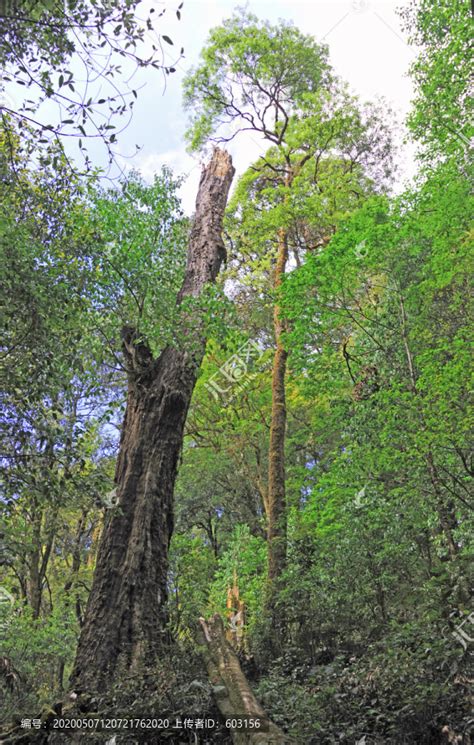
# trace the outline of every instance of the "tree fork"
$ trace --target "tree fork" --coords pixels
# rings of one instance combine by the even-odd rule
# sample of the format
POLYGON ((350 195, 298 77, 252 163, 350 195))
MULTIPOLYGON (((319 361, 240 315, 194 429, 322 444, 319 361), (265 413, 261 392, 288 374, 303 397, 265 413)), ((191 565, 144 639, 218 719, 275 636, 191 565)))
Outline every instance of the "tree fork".
MULTIPOLYGON (((205 351, 205 337, 195 312, 194 318, 184 317, 184 337, 189 344, 165 348, 155 360, 145 341, 137 337, 134 329, 125 327, 122 334, 124 355, 128 372, 128 393, 115 476, 117 503, 108 513, 100 542, 95 573, 70 682, 76 691, 87 693, 108 688, 120 663, 130 669, 156 656, 166 638, 166 615, 168 550, 173 528, 173 493, 185 422, 199 367, 205 351)), ((190 236, 184 281, 177 297, 178 305, 187 297, 198 297, 206 285, 216 279, 225 254, 221 233, 223 217, 234 172, 231 157, 224 151, 215 148, 211 161, 203 170, 196 202, 196 209, 190 236)))

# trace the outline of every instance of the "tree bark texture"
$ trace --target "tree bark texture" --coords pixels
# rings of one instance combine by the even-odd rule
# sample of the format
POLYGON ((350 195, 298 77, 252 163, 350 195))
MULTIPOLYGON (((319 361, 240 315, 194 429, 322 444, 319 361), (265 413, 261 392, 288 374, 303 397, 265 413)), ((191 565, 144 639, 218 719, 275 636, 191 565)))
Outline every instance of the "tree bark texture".
POLYGON ((282 745, 290 742, 290 738, 268 718, 268 716, 255 697, 244 674, 241 669, 239 661, 235 653, 225 637, 224 627, 221 617, 217 614, 207 622, 201 617, 200 622, 203 633, 203 651, 209 676, 213 689, 217 705, 224 719, 240 718, 259 719, 262 726, 258 729, 246 730, 231 730, 232 738, 235 745, 282 745))
MULTIPOLYGON (((95 573, 71 679, 72 686, 79 692, 97 691, 108 687, 119 665, 131 669, 157 655, 166 637, 166 616, 168 549, 173 527, 173 494, 186 417, 198 371, 205 349, 205 340, 198 318, 187 315, 184 336, 193 346, 166 347, 155 360, 146 344, 130 326, 123 329, 123 349, 128 371, 128 395, 116 469, 116 506, 108 512, 99 547, 95 573)), ((207 283, 215 281, 225 254, 221 234, 223 216, 234 171, 230 155, 216 148, 208 166, 203 169, 196 204, 196 210, 190 236, 185 277, 177 299, 178 305, 186 297, 198 297, 207 283)))
MULTIPOLYGON (((269 449, 268 492, 267 498, 268 538, 268 579, 270 584, 280 576, 286 565, 286 506, 285 483, 285 454, 286 410, 285 382, 286 368, 288 354, 282 343, 283 324, 280 307, 277 302, 274 309, 274 329, 276 346, 273 363, 272 380, 272 402, 269 449)), ((279 232, 278 251, 274 281, 274 286, 277 291, 282 283, 288 257, 288 247, 286 230, 282 228, 279 232)))

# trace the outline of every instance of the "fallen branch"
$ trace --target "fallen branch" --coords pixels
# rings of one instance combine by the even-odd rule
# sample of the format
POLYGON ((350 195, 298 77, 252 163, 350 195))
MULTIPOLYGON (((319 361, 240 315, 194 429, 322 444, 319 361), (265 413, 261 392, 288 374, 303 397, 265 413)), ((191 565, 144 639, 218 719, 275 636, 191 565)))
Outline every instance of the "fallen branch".
POLYGON ((215 614, 212 618, 207 621, 203 618, 199 619, 203 634, 202 649, 217 705, 222 715, 225 720, 234 719, 256 720, 260 727, 253 729, 230 729, 233 742, 237 745, 282 745, 290 743, 291 739, 278 727, 272 722, 255 697, 241 668, 238 658, 225 637, 223 621, 219 615, 215 614))

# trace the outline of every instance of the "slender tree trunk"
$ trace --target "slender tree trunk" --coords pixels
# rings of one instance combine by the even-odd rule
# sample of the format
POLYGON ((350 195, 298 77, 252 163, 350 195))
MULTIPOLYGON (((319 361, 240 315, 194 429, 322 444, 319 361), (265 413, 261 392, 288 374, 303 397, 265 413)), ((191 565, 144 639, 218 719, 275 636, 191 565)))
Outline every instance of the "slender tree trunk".
POLYGON ((72 562, 70 574, 64 586, 64 592, 67 597, 75 582, 81 566, 81 550, 83 538, 84 538, 85 526, 88 514, 88 510, 84 509, 81 514, 77 526, 75 538, 72 553, 72 562))
POLYGON ((28 568, 27 591, 28 602, 32 610, 34 619, 40 617, 43 593, 43 587, 56 533, 56 515, 47 510, 46 512, 36 504, 32 508, 32 547, 28 554, 28 568))
MULTIPOLYGON (((44 584, 57 529, 57 511, 43 506, 48 503, 49 494, 47 477, 45 477, 45 491, 40 499, 33 497, 30 513, 30 519, 32 527, 32 547, 28 552, 27 563, 28 567, 27 588, 27 597, 35 619, 39 618, 41 611, 44 584)), ((50 435, 45 446, 44 453, 46 473, 55 471, 54 441, 50 435)), ((57 406, 57 398, 52 402, 57 406)))
POLYGON ((39 551, 35 549, 29 554, 29 570, 27 584, 27 588, 28 602, 32 610, 33 618, 38 618, 40 614, 42 591, 39 578, 39 551))
POLYGON ((86 523, 88 515, 88 510, 84 509, 78 522, 72 555, 72 562, 70 574, 64 586, 64 592, 67 604, 74 602, 75 612, 79 627, 82 627, 83 623, 81 604, 77 586, 78 577, 81 566, 81 555, 83 542, 88 533, 91 534, 93 530, 92 526, 87 530, 86 523))
MULTIPOLYGON (((286 407, 285 384, 286 367, 288 354, 282 343, 283 323, 281 317, 281 310, 277 301, 274 310, 274 330, 276 346, 273 363, 272 380, 272 403, 269 448, 268 469, 267 516, 268 574, 268 580, 266 605, 273 633, 282 625, 277 618, 274 601, 278 580, 286 566, 287 523, 285 480, 285 440, 287 412, 286 407)), ((288 257, 288 247, 286 230, 282 228, 279 232, 278 251, 274 280, 274 286, 277 291, 282 283, 288 257)))
MULTIPOLYGON (((138 339, 135 330, 128 327, 123 330, 123 347, 129 373, 128 397, 116 469, 117 507, 109 511, 99 546, 96 569, 80 638, 71 681, 76 690, 90 692, 107 686, 113 678, 119 664, 131 669, 145 660, 149 663, 159 651, 167 633, 165 607, 167 593, 168 549, 173 527, 173 492, 185 421, 199 366, 205 350, 205 339, 196 316, 185 319, 186 347, 167 347, 155 361, 145 342, 138 339)), ((223 215, 234 171, 229 154, 216 149, 208 166, 203 170, 196 205, 196 211, 190 238, 185 278, 178 296, 178 303, 187 296, 198 297, 206 284, 215 280, 225 254, 221 235, 223 215)))
MULTIPOLYGON (((268 546, 269 552, 268 575, 269 579, 274 579, 280 575, 286 564, 286 509, 285 486, 285 438, 287 413, 285 384, 286 366, 288 354, 284 348, 281 339, 282 328, 280 318, 280 309, 276 305, 274 313, 274 322, 276 341, 276 347, 273 364, 272 379, 272 403, 269 452, 268 495, 267 499, 268 511, 268 546)), ((284 269, 280 269, 286 262, 286 237, 282 236, 278 270, 283 275, 284 269)), ((281 284, 280 274, 278 284, 281 284)))

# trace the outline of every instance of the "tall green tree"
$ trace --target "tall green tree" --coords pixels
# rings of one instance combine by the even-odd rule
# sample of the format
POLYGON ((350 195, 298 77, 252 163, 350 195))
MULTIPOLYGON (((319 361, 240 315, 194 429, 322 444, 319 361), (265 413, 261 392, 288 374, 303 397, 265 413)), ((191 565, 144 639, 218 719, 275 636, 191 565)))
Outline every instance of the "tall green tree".
POLYGON ((456 2, 452 1, 432 4, 423 0, 419 3, 412 3, 399 11, 411 43, 417 45, 418 55, 410 70, 416 93, 413 108, 408 118, 408 124, 421 149, 427 162, 434 158, 456 157, 467 162, 469 153, 472 149, 474 132, 472 98, 470 94, 472 26, 472 7, 467 0, 456 2))
MULTIPOLYGON (((389 169, 390 139, 376 111, 369 107, 364 113, 333 75, 327 59, 327 49, 288 24, 273 26, 241 12, 224 25, 213 30, 202 54, 202 63, 185 80, 185 102, 193 111, 188 138, 193 149, 208 141, 228 141, 241 131, 250 130, 260 135, 270 148, 252 169, 253 176, 247 177, 248 200, 255 198, 260 202, 256 211, 261 219, 263 208, 268 212, 257 231, 264 234, 260 251, 268 251, 271 257, 274 349, 272 376, 272 401, 268 453, 268 484, 266 498, 268 534, 268 555, 269 605, 274 633, 278 625, 275 605, 275 590, 286 564, 285 436, 287 420, 285 385, 288 351, 284 341, 286 326, 282 317, 278 297, 288 265, 291 226, 295 224, 294 211, 302 200, 299 186, 314 172, 313 194, 322 193, 328 184, 323 176, 324 187, 318 180, 320 173, 332 170, 325 162, 333 157, 333 176, 350 191, 349 183, 359 181, 356 188, 361 189, 361 180, 386 176, 389 169)), ((328 232, 319 224, 313 236, 317 247, 328 241, 330 217, 326 214, 322 219, 328 232)), ((324 192, 319 205, 332 198, 324 192)), ((243 211, 251 212, 253 208, 238 206, 243 211)), ((257 221, 254 213, 252 220, 254 228, 257 221)))

